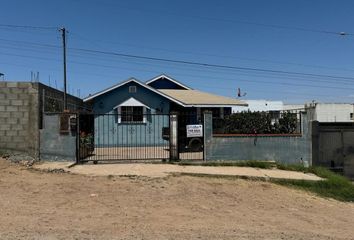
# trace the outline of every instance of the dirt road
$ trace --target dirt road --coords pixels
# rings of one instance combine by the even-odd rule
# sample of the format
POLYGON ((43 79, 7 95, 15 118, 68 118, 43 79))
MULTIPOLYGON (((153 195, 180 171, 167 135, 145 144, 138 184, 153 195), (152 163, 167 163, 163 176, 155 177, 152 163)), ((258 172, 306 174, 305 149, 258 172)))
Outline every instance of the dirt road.
POLYGON ((0 239, 354 239, 354 204, 320 198, 310 194, 265 182, 179 176, 172 176, 165 178, 94 177, 61 173, 45 173, 10 164, 0 158, 0 239))

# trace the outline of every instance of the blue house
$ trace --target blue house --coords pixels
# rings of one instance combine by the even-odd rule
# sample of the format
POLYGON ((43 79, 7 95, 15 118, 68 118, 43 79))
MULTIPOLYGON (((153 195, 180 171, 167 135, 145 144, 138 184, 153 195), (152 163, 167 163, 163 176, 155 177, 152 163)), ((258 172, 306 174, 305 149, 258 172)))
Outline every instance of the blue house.
POLYGON ((197 123, 201 121, 204 110, 213 111, 213 117, 221 117, 231 114, 231 110, 233 106, 248 105, 238 100, 195 90, 176 80, 166 75, 160 75, 144 83, 134 78, 129 79, 85 98, 84 102, 91 104, 93 110, 94 122, 94 141, 96 147, 125 146, 123 145, 136 146, 163 145, 167 143, 162 136, 163 129, 169 127, 169 113, 176 112, 193 116, 193 118, 189 119, 189 123, 197 123))

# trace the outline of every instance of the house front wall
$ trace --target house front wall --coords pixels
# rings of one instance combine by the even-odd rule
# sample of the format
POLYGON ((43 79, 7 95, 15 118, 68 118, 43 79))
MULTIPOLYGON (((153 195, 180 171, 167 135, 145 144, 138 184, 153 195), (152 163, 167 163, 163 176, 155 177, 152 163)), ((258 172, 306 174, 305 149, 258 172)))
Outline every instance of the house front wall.
POLYGON ((96 147, 129 146, 148 146, 165 145, 169 143, 162 139, 162 129, 169 126, 169 118, 170 104, 169 100, 149 90, 134 82, 130 82, 116 89, 101 95, 94 99, 93 106, 93 110, 95 115, 94 120, 94 139, 96 147), (118 112, 115 107, 132 97, 150 108, 147 113, 145 123, 121 123, 118 119, 118 112), (129 86, 136 86, 136 93, 129 93, 129 86))
POLYGON ((151 108, 151 113, 161 113, 168 114, 170 109, 170 101, 156 93, 134 82, 130 82, 118 88, 106 93, 99 96, 94 99, 93 106, 93 110, 95 114, 99 114, 118 113, 114 109, 116 106, 132 97, 141 102, 147 106, 151 108), (136 93, 129 93, 129 86, 136 86, 136 93))

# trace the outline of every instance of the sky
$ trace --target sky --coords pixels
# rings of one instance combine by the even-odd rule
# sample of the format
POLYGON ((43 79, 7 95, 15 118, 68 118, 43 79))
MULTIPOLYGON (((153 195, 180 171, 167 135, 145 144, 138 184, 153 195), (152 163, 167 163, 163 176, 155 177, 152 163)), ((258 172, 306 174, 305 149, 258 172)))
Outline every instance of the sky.
POLYGON ((67 77, 69 93, 83 97, 133 77, 144 82, 160 74, 164 73, 193 88, 212 93, 237 98, 237 89, 241 88, 242 99, 255 99, 280 100, 286 103, 302 103, 314 100, 318 102, 354 102, 354 1, 304 0, 238 0, 233 1, 219 0, 169 0, 132 0, 128 1, 102 0, 63 0, 59 1, 31 0, 1 0, 0 45, 0 72, 5 74, 4 79, 10 81, 31 81, 31 72, 39 73, 39 82, 61 89, 63 85, 62 46, 61 34, 57 29, 64 26, 67 30, 67 77), (195 65, 120 56, 115 53, 223 66, 223 67, 195 65), (32 26, 30 27, 10 27, 4 25, 32 26), (90 52, 92 50, 106 53, 90 52), (344 36, 338 33, 345 32, 344 36))

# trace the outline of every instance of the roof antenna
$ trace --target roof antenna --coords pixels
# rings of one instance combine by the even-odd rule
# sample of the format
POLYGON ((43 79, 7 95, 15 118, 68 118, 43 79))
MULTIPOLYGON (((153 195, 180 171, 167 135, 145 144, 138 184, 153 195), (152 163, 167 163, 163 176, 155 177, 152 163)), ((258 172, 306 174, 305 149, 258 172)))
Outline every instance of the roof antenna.
POLYGON ((242 95, 241 90, 239 87, 237 91, 237 96, 238 98, 243 97, 247 95, 247 94, 245 91, 242 95))

